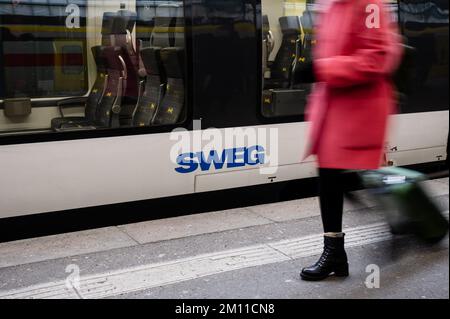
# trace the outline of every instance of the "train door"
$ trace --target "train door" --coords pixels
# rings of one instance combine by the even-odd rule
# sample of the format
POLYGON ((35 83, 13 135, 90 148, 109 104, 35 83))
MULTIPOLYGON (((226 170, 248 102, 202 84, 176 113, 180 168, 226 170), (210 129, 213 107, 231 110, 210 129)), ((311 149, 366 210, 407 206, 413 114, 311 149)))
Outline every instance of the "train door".
POLYGON ((314 43, 313 34, 313 26, 315 19, 315 6, 312 0, 300 0, 276 1, 262 0, 263 50, 263 96, 261 113, 266 118, 277 119, 291 117, 303 117, 305 109, 307 97, 310 91, 310 85, 294 83, 291 71, 297 66, 310 62, 314 43))
POLYGON ((411 1, 399 0, 399 24, 408 44, 415 49, 413 65, 412 76, 408 89, 409 97, 401 111, 403 113, 416 113, 449 110, 449 92, 448 88, 449 82, 449 1, 443 0, 411 1))
POLYGON ((301 1, 293 10, 290 1, 256 0, 232 0, 228 1, 192 1, 193 90, 194 119, 201 121, 201 129, 216 128, 220 132, 214 131, 224 137, 224 142, 211 150, 209 141, 205 141, 204 157, 209 158, 210 151, 217 157, 228 151, 264 149, 264 167, 274 168, 260 172, 260 167, 240 158, 241 162, 215 166, 207 163, 205 171, 199 168, 194 173, 196 177, 196 191, 214 190, 263 184, 313 176, 315 172, 313 159, 307 163, 301 163, 306 144, 307 125, 304 121, 304 110, 309 86, 295 86, 289 81, 290 69, 296 60, 307 61, 295 50, 300 50, 307 56, 312 44, 309 12, 302 18, 303 13, 312 7, 308 1, 301 1), (272 34, 271 40, 272 54, 262 49, 265 45, 264 32, 272 34), (263 104, 263 97, 269 94, 274 103, 263 104), (281 35, 281 27, 286 33, 285 39, 273 33, 278 30, 281 35), (305 20, 303 34, 298 26, 300 20, 305 20), (274 24, 267 27, 267 14, 274 24), (232 139, 236 143, 226 143, 232 139), (269 56, 267 63, 264 56, 269 56), (262 64, 267 65, 265 71, 262 64), (260 131, 264 137, 260 138, 260 131))
MULTIPOLYGON (((399 112, 393 118, 386 150, 389 161, 395 165, 406 165, 445 160, 448 141, 448 81, 449 3, 444 0, 388 0, 384 2, 394 22, 398 23, 407 45, 413 48, 413 57, 404 58, 408 64, 407 77, 401 79, 398 89, 403 93, 399 105, 399 112)), ((262 27, 263 41, 262 45, 263 75, 261 113, 265 120, 274 123, 296 123, 297 132, 292 131, 301 141, 305 139, 304 113, 310 86, 292 82, 292 69, 312 59, 311 52, 315 44, 313 32, 316 19, 317 1, 305 0, 262 0, 262 27)), ((288 154, 286 150, 281 152, 281 156, 288 154)))
POLYGON ((401 86, 405 93, 405 97, 400 106, 399 113, 393 119, 392 131, 388 146, 388 158, 393 165, 405 165, 429 162, 443 161, 447 158, 449 123, 448 119, 449 101, 449 93, 448 89, 449 81, 449 2, 445 0, 399 0, 397 15, 399 25, 407 45, 412 47, 413 51, 408 59, 408 69, 407 76, 402 81, 401 86))

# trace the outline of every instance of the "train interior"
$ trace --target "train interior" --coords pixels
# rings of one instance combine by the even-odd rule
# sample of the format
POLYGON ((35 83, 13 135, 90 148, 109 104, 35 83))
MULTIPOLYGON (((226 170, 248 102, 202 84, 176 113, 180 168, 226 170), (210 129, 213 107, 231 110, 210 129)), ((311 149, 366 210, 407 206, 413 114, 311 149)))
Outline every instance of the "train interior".
MULTIPOLYGON (((444 0, 432 0, 428 1, 418 0, 385 0, 386 6, 391 15, 392 21, 399 24, 399 29, 402 34, 406 53, 402 64, 394 78, 399 98, 399 113, 415 113, 448 110, 449 106, 448 84, 449 78, 449 52, 448 48, 449 38, 449 2, 444 0)), ((310 90, 310 85, 293 83, 292 73, 295 68, 311 61, 313 48, 315 43, 313 31, 314 25, 317 21, 317 7, 314 0, 298 1, 294 0, 280 1, 267 0, 262 2, 263 6, 263 62, 264 84, 262 106, 262 114, 267 117, 280 117, 296 115, 303 115, 307 97, 310 90)))
MULTIPOLYGON (((32 133, 173 125, 184 121, 187 115, 186 90, 186 66, 185 13, 183 1, 116 0, 0 0, 0 136, 32 133)), ((310 85, 294 83, 291 71, 310 61, 314 44, 313 31, 317 12, 313 0, 262 0, 262 92, 261 115, 269 120, 303 116, 310 85)), ((448 110, 448 27, 449 11, 447 0, 388 0, 394 20, 398 20, 407 44, 413 47, 414 54, 399 84, 409 95, 408 102, 402 105, 402 112, 407 113, 448 110)))
POLYGON ((263 72, 264 76, 263 89, 262 114, 266 117, 277 117, 303 115, 307 96, 310 90, 310 85, 294 83, 292 73, 295 68, 311 61, 311 51, 314 44, 313 35, 313 25, 316 13, 313 1, 263 1, 263 16, 262 20, 263 32, 263 72))
POLYGON ((183 118, 185 110, 185 35, 183 1, 150 1, 30 0, 18 1, 0 0, 1 55, 0 66, 2 111, 0 117, 0 132, 18 133, 23 132, 87 130, 128 127, 138 127, 176 124, 183 118))

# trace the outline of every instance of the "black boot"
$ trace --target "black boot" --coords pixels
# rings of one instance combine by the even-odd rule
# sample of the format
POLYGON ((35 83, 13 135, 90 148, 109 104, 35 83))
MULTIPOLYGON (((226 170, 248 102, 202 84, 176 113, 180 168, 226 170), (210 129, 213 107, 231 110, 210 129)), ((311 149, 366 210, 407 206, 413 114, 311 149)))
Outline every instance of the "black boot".
POLYGON ((338 277, 349 277, 349 268, 347 256, 344 247, 344 236, 340 237, 336 237, 324 236, 324 252, 317 263, 310 267, 304 268, 301 273, 301 279, 309 281, 319 281, 325 279, 332 274, 338 277))

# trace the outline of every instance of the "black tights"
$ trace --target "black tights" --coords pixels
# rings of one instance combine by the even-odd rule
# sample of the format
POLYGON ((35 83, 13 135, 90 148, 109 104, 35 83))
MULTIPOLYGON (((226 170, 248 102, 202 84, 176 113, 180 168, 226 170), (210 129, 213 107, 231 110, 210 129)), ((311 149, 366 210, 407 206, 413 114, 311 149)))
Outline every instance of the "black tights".
POLYGON ((351 188, 359 183, 359 180, 356 173, 347 173, 343 170, 337 169, 319 169, 319 189, 321 212, 324 229, 324 233, 335 232, 342 232, 343 211, 344 201, 344 194, 350 190, 351 188))

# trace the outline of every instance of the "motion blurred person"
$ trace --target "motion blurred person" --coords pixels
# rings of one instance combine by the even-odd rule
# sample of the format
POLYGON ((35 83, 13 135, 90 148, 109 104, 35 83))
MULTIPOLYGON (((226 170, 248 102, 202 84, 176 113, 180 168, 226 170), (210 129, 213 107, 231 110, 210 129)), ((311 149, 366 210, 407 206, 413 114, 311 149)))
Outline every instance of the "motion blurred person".
MULTIPOLYGON (((318 262, 302 270, 301 278, 305 280, 322 280, 333 274, 340 277, 348 277, 349 267, 344 245, 344 234, 342 230, 344 195, 344 171, 378 169, 382 163, 388 119, 395 106, 394 90, 391 78, 401 59, 402 53, 399 35, 382 0, 325 0, 317 2, 320 13, 316 32, 317 44, 314 50, 312 70, 316 82, 308 103, 307 118, 311 122, 310 145, 307 155, 317 155, 319 169, 320 201, 324 233, 324 251, 318 262)), ((296 77, 302 76, 301 72, 296 77)))

